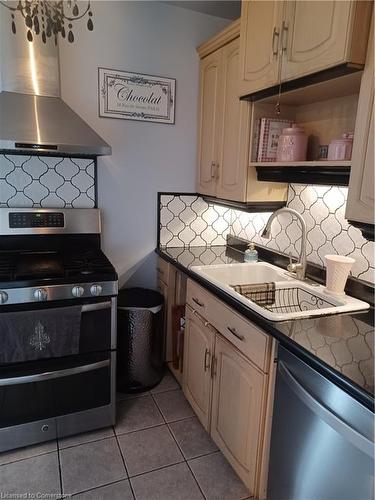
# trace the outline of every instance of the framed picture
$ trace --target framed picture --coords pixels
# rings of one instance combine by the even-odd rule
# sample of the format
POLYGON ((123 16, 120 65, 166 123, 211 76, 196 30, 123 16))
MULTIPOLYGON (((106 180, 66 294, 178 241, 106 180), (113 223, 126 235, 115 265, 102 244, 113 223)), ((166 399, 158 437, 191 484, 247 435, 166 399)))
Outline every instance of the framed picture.
POLYGON ((171 124, 175 123, 175 97, 176 79, 103 68, 98 68, 99 117, 103 117, 171 124))

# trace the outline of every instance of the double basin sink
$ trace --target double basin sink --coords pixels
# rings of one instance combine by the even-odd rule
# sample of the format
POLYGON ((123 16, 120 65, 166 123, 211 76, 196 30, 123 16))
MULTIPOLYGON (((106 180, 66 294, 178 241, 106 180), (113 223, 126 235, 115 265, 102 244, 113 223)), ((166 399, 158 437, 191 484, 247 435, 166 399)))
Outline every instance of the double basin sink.
POLYGON ((191 270, 238 300, 265 318, 272 321, 280 321, 350 312, 368 309, 370 304, 346 295, 339 296, 328 293, 325 287, 314 282, 297 280, 288 272, 271 264, 261 262, 257 263, 242 263, 200 266, 192 266, 191 270))

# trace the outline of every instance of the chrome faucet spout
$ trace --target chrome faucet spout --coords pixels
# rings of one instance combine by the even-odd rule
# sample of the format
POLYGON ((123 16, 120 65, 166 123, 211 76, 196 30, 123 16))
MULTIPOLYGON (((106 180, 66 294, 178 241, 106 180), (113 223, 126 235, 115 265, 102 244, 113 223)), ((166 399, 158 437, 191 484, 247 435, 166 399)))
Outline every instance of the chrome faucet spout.
POLYGON ((304 280, 306 272, 306 241, 307 235, 306 224, 302 216, 296 210, 286 207, 284 207, 272 213, 268 220, 264 229, 261 236, 264 238, 269 239, 271 234, 271 228, 273 220, 281 213, 288 213, 297 218, 300 222, 302 230, 301 249, 300 251, 299 262, 295 263, 290 263, 287 268, 291 272, 295 272, 297 279, 304 280))

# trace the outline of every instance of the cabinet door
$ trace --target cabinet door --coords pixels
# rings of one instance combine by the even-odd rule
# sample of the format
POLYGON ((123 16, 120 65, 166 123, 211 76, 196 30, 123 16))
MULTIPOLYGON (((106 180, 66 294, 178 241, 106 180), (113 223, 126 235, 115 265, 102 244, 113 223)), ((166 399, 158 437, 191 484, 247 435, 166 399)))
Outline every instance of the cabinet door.
POLYGON ((215 350, 215 372, 213 391, 211 429, 211 436, 252 493, 254 493, 259 449, 260 431, 263 401, 264 384, 267 377, 259 371, 230 344, 217 335, 215 350))
POLYGON ((219 163, 217 187, 217 197, 225 199, 239 201, 246 201, 247 157, 248 152, 250 109, 250 103, 239 100, 239 90, 238 81, 240 41, 238 37, 223 48, 223 79, 223 96, 221 129, 219 145, 219 163))
POLYGON ((217 154, 218 136, 220 129, 219 122, 221 118, 221 87, 222 59, 222 51, 218 50, 203 59, 200 64, 200 112, 199 135, 198 172, 198 184, 197 189, 200 194, 205 194, 215 196, 216 192, 217 163, 218 161, 217 154))
MULTIPOLYGON (((355 128, 349 188, 346 215, 347 219, 364 223, 374 224, 374 210, 375 206, 374 193, 374 53, 373 36, 369 41, 369 46, 365 68, 361 83, 355 128)), ((371 31, 373 33, 373 25, 371 31)))
POLYGON ((243 0, 241 14, 241 44, 240 53, 241 57, 240 66, 240 94, 245 95, 277 84, 279 73, 279 43, 283 9, 283 1, 251 0, 243 0))
POLYGON ((214 335, 212 330, 205 326, 203 322, 192 313, 191 309, 187 307, 186 312, 185 338, 184 347, 184 360, 183 387, 185 395, 205 429, 209 430, 211 407, 211 363, 214 341, 214 335))
POLYGON ((282 71, 282 80, 289 80, 329 68, 346 62, 351 26, 351 14, 355 2, 343 0, 332 1, 328 0, 322 1, 292 1, 288 0, 286 4, 285 15, 285 25, 287 30, 282 33, 284 46, 287 50, 283 52, 282 71))

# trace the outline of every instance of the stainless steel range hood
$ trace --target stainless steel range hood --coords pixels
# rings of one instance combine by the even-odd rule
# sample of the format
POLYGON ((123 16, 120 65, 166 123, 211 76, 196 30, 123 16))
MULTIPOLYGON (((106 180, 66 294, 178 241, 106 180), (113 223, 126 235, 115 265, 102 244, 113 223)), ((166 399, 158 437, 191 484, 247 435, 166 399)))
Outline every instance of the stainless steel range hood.
POLYGON ((18 23, 16 36, 12 33, 8 16, 0 15, 0 131, 0 150, 8 150, 20 152, 38 151, 58 154, 87 155, 111 155, 111 147, 81 118, 60 98, 59 51, 52 38, 44 45, 39 37, 35 37, 33 42, 28 42, 22 24, 18 23))

